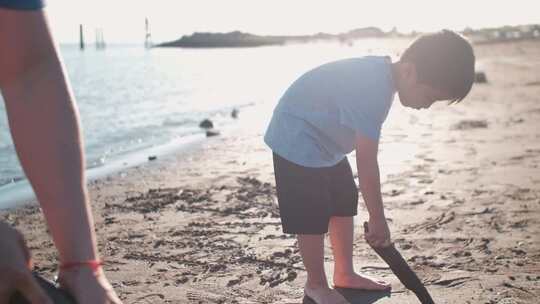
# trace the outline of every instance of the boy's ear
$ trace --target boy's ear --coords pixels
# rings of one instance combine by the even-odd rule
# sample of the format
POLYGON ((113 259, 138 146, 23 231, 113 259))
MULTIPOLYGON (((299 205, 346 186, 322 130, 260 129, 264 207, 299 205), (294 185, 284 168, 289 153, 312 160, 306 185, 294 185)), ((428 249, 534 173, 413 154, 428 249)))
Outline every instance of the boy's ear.
POLYGON ((401 78, 408 84, 416 84, 417 82, 417 74, 416 67, 413 63, 407 62, 400 62, 401 78))

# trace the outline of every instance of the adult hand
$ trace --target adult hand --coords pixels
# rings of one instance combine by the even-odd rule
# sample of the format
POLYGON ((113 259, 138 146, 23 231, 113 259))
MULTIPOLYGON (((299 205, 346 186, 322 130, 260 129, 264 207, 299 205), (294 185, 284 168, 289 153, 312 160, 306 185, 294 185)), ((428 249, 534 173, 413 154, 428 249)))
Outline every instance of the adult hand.
POLYGON ((0 222, 0 303, 7 303, 14 292, 18 291, 32 304, 53 304, 52 302, 39 285, 32 275, 29 268, 30 262, 30 257, 29 252, 20 233, 6 224, 0 222))
POLYGON ((59 274, 59 279, 60 285, 71 293, 75 298, 78 304, 122 304, 122 303, 111 286, 101 268, 94 272, 91 268, 84 267, 67 270, 61 270, 59 274))
POLYGON ((365 239, 372 247, 379 248, 387 247, 391 245, 391 238, 389 229, 385 217, 381 218, 370 218, 369 223, 364 223, 365 233, 364 235, 365 239))

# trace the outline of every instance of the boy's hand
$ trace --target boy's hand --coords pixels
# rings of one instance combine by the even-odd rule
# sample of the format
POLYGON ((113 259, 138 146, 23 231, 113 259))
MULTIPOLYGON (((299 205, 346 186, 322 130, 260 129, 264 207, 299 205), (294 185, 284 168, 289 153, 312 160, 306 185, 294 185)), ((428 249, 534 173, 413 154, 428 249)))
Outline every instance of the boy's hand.
POLYGON ((385 218, 379 219, 374 219, 370 218, 369 223, 365 222, 364 225, 365 233, 364 235, 365 239, 372 247, 379 248, 387 247, 391 245, 391 238, 389 229, 385 218))
POLYGON ((29 268, 30 259, 28 250, 20 233, 6 224, 0 222, 0 303, 8 303, 9 299, 15 291, 19 291, 31 304, 53 304, 33 277, 29 268))

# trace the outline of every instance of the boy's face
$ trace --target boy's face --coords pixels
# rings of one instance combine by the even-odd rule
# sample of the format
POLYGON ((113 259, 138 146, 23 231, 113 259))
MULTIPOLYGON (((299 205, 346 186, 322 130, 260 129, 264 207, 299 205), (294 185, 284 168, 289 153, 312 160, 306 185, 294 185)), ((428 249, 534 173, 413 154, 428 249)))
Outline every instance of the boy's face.
POLYGON ((417 83, 413 85, 408 85, 401 88, 398 93, 401 102, 404 106, 416 109, 421 109, 428 108, 437 101, 449 100, 451 98, 439 90, 428 85, 417 83))
POLYGON ((431 86, 419 82, 414 65, 407 63, 402 63, 399 72, 398 91, 399 99, 403 106, 418 109, 428 108, 437 101, 450 100, 452 98, 440 90, 431 86))

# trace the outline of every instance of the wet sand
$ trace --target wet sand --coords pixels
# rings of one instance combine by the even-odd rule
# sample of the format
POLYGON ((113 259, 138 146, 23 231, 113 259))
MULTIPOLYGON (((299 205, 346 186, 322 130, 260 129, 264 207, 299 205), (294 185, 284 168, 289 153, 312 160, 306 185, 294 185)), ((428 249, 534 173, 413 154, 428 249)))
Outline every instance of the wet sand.
MULTIPOLYGON (((382 190, 393 241, 424 282, 437 303, 536 303, 540 293, 540 42, 524 41, 513 44, 494 44, 475 47, 480 68, 487 73, 488 83, 476 85, 471 94, 462 104, 453 106, 439 105, 428 111, 399 113, 404 109, 397 108, 390 118, 401 115, 407 119, 387 121, 383 130, 380 163, 384 175, 382 190)), ((263 127, 258 126, 207 140, 195 151, 162 157, 146 164, 119 172, 91 183, 90 188, 101 253, 106 262, 105 269, 124 303, 301 303, 305 272, 293 237, 282 234, 277 210, 270 150, 262 143, 263 127)), ((364 205, 360 201, 355 247, 355 263, 359 271, 391 281, 394 289, 388 294, 364 293, 346 293, 351 303, 418 303, 413 294, 407 291, 363 240, 361 223, 368 218, 364 205)), ((56 268, 56 255, 37 206, 0 213, 0 218, 16 226, 26 237, 39 272, 51 278, 56 268)), ((327 267, 330 278, 332 271, 331 250, 327 248, 327 267)))

